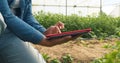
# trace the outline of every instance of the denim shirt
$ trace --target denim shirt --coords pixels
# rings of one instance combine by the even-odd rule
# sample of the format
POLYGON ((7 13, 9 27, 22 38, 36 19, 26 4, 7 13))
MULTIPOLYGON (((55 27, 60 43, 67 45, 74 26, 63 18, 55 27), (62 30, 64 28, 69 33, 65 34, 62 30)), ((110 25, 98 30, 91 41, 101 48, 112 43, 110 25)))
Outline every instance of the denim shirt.
POLYGON ((10 8, 12 8, 13 3, 14 5, 14 0, 0 0, 0 11, 3 16, 4 19, 6 24, 7 24, 7 28, 13 33, 21 39, 25 41, 27 41, 37 44, 45 37, 43 34, 46 30, 42 25, 38 23, 34 17, 33 18, 31 7, 32 7, 31 0, 20 0, 20 7, 21 11, 20 9, 21 12, 17 12, 21 14, 20 15, 19 17, 15 15, 14 14, 11 10, 10 8))

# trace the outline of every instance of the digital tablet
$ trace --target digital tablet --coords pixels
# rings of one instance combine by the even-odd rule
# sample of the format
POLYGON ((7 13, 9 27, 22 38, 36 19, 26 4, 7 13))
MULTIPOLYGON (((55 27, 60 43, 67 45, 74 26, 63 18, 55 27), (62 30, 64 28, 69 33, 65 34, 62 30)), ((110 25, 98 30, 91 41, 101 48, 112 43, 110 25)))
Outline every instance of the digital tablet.
POLYGON ((73 37, 79 35, 80 35, 80 36, 90 32, 91 30, 91 28, 86 28, 88 29, 76 30, 72 31, 64 32, 57 34, 50 34, 46 35, 46 36, 48 40, 60 38, 67 36, 72 36, 73 37))

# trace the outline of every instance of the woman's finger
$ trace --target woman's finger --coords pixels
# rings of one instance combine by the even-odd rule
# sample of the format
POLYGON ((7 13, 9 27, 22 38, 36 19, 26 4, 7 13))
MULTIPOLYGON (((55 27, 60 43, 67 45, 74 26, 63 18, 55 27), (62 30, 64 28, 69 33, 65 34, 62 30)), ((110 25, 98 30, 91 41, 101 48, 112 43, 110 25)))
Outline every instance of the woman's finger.
POLYGON ((64 27, 64 23, 63 23, 59 21, 60 22, 58 22, 54 25, 59 27, 59 29, 63 29, 64 27))

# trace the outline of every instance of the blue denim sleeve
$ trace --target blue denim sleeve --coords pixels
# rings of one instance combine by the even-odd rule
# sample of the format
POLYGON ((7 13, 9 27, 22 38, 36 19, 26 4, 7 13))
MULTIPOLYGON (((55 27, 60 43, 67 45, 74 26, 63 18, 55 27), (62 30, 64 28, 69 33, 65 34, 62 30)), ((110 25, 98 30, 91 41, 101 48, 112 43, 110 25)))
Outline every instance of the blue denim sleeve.
POLYGON ((30 1, 27 5, 27 9, 26 7, 25 12, 24 18, 23 18, 25 22, 26 22, 36 29, 42 33, 44 33, 46 30, 46 28, 44 27, 39 23, 38 22, 34 17, 32 14, 32 6, 31 8, 32 5, 30 1))
POLYGON ((27 41, 37 44, 45 37, 43 34, 30 25, 25 22, 14 15, 11 11, 8 5, 7 0, 1 0, 0 3, 0 11, 2 14, 4 18, 5 22, 6 23, 9 30, 10 30, 15 34, 21 39, 25 41, 27 41))

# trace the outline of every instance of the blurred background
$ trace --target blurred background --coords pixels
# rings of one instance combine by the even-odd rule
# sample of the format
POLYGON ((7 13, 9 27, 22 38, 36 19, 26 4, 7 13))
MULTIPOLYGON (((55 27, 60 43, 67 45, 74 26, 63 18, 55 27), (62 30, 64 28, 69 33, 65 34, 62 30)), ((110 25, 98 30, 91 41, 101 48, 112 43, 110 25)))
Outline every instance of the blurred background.
POLYGON ((78 14, 76 15, 82 16, 93 15, 97 16, 99 12, 103 12, 108 15, 115 17, 116 17, 120 16, 120 0, 32 0, 33 10, 33 12, 37 12, 43 10, 45 12, 55 13, 59 13, 59 14, 61 13, 65 15, 78 14))
POLYGON ((49 63, 120 63, 120 0, 32 0, 33 12, 34 15, 38 22, 44 26, 46 28, 47 28, 59 21, 63 22, 65 24, 65 28, 61 30, 62 32, 67 31, 84 29, 89 28, 93 29, 92 30, 91 32, 82 36, 81 36, 75 40, 68 42, 64 44, 58 45, 54 47, 48 48, 40 46, 35 46, 39 51, 43 53, 44 54, 42 54, 45 60, 49 63))

